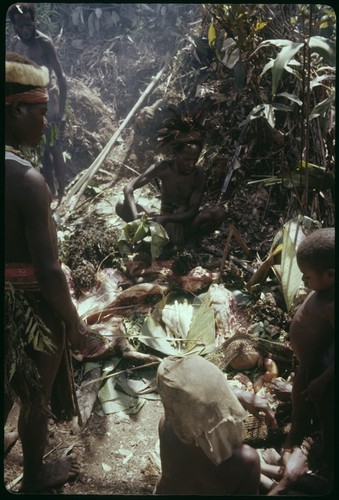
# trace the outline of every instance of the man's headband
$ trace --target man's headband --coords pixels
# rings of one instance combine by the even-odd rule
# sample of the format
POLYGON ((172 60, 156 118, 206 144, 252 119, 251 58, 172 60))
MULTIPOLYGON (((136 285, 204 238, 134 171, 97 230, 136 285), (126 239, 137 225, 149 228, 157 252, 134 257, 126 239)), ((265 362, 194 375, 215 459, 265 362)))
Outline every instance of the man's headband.
POLYGON ((36 87, 36 88, 18 93, 14 93, 5 97, 5 104, 11 104, 15 101, 21 101, 31 103, 43 103, 48 101, 48 92, 47 87, 49 79, 49 73, 47 68, 43 66, 39 67, 19 62, 11 61, 6 61, 6 83, 10 83, 36 87))

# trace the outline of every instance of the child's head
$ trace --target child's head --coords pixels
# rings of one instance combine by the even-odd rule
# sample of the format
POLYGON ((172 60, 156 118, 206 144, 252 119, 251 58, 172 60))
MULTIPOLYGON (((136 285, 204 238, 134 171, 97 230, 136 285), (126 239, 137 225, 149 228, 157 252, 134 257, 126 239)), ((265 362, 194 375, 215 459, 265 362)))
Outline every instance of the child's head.
POLYGON ((184 357, 169 356, 162 361, 158 369, 158 389, 165 411, 166 420, 170 423, 172 429, 180 441, 186 444, 198 445, 214 464, 218 464, 230 457, 235 449, 243 443, 243 422, 247 415, 229 386, 225 375, 214 364, 197 355, 189 355, 184 357))
POLYGON ((303 274, 303 278, 306 287, 315 290, 321 290, 329 288, 334 285, 335 277, 335 228, 325 228, 316 230, 304 239, 300 244, 297 250, 297 260, 299 268, 303 274))

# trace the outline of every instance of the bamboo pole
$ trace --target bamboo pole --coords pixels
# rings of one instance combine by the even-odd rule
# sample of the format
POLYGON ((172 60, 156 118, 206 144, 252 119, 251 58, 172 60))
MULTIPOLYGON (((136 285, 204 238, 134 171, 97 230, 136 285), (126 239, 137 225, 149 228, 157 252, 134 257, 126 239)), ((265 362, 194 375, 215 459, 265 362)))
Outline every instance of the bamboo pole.
POLYGON ((153 89, 160 79, 168 65, 166 64, 153 79, 124 120, 113 135, 109 141, 88 169, 83 174, 73 187, 70 190, 63 203, 69 206, 67 213, 65 216, 64 221, 66 221, 79 201, 81 195, 82 195, 88 184, 100 167, 112 148, 121 133, 142 103, 146 97, 153 89))

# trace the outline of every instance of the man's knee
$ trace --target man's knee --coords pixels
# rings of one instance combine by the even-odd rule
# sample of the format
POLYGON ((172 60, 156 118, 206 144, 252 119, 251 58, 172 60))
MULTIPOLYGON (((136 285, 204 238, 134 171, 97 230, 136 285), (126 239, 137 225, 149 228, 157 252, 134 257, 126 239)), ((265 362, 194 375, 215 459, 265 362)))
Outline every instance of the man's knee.
POLYGON ((212 231, 220 227, 225 218, 226 212, 223 206, 218 205, 203 209, 198 215, 195 220, 193 224, 194 226, 203 230, 207 230, 212 231))
POLYGON ((220 205, 215 205, 217 206, 210 207, 210 217, 219 225, 222 223, 225 218, 226 214, 226 210, 225 210, 224 206, 220 205))
POLYGON ((116 213, 119 217, 123 218, 123 203, 122 201, 118 201, 115 206, 115 211, 116 213))
POLYGON ((131 222, 133 219, 131 214, 123 200, 119 200, 116 204, 115 207, 115 211, 118 216, 124 221, 127 222, 131 222))

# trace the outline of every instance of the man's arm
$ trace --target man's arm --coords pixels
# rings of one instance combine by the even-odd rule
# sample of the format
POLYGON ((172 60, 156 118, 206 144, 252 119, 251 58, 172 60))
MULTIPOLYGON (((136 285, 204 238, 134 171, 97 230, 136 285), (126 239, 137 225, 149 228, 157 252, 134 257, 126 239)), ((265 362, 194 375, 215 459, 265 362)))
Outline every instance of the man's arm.
POLYGON ((306 401, 310 401, 315 402, 319 401, 325 391, 327 386, 334 378, 334 360, 319 376, 311 381, 307 387, 302 393, 302 395, 306 401))
POLYGON ((134 195, 134 191, 146 185, 151 181, 162 174, 167 167, 166 162, 160 162, 150 166, 144 173, 132 180, 126 184, 123 191, 124 195, 125 202, 131 212, 133 219, 134 220, 139 218, 139 214, 137 209, 135 200, 134 195))
POLYGON ((60 121, 64 116, 65 112, 67 93, 67 85, 66 78, 64 73, 58 56, 55 48, 53 44, 52 40, 48 39, 44 41, 46 55, 48 59, 50 67, 53 69, 57 78, 58 82, 60 96, 59 97, 59 117, 60 121))
POLYGON ((25 176, 21 209, 24 220, 25 234, 35 273, 42 292, 47 301, 65 323, 67 335, 73 349, 82 348, 84 340, 81 335, 87 331, 85 323, 80 320, 71 298, 67 282, 58 260, 57 249, 57 240, 50 210, 50 196, 44 179, 36 170, 30 169, 25 176))
POLYGON ((266 425, 274 429, 278 427, 275 417, 274 413, 271 409, 266 399, 260 397, 255 394, 248 391, 244 391, 240 389, 233 388, 234 393, 245 410, 250 413, 259 420, 265 419, 266 425))
POLYGON ((11 37, 6 36, 6 51, 17 52, 16 47, 17 44, 20 40, 18 36, 16 35, 14 35, 11 37))

